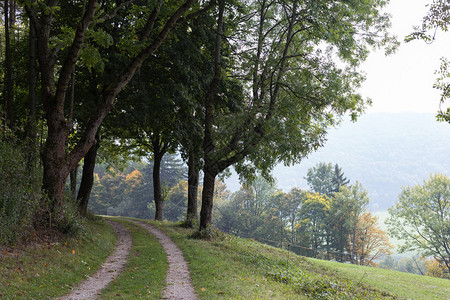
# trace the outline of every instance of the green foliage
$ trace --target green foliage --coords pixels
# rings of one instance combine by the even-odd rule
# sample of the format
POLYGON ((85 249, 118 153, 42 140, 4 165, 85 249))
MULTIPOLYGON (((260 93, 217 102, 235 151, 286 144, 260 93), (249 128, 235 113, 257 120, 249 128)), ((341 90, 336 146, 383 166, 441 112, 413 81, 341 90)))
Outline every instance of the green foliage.
POLYGON ((334 192, 339 192, 341 186, 348 185, 349 181, 344 175, 341 168, 337 164, 333 167, 331 163, 327 163, 321 162, 316 165, 308 170, 306 178, 308 184, 313 191, 325 195, 332 196, 334 192))
MULTIPOLYGON (((450 17, 448 11, 448 3, 445 1, 434 1, 429 4, 429 11, 424 17, 421 26, 414 27, 415 31, 406 37, 404 41, 409 42, 416 39, 422 40, 429 44, 430 44, 437 38, 438 29, 447 32, 450 24, 450 17)), ((441 91, 441 96, 439 109, 436 120, 450 123, 450 106, 445 103, 448 99, 450 95, 450 75, 448 59, 446 58, 441 58, 441 64, 439 70, 435 71, 438 77, 433 87, 441 91)))
POLYGON ((381 268, 411 273, 419 275, 425 275, 427 271, 426 261, 423 257, 413 256, 408 258, 404 258, 396 259, 390 255, 385 257, 382 261, 379 262, 378 267, 381 268))
POLYGON ((390 217, 386 221, 389 227, 389 231, 392 236, 404 241, 404 244, 400 247, 400 251, 417 250, 425 256, 433 256, 442 264, 446 266, 448 272, 450 273, 449 243, 450 239, 450 178, 442 174, 434 174, 421 185, 417 185, 412 187, 404 187, 395 206, 391 207, 389 210, 390 217))
POLYGON ((57 219, 53 225, 61 231, 61 232, 70 236, 77 236, 85 233, 86 229, 86 219, 82 218, 79 214, 78 207, 77 203, 73 201, 73 197, 70 193, 66 193, 64 199, 64 203, 62 207, 64 214, 61 214, 62 218, 57 219))
POLYGON ((33 223, 36 219, 36 210, 38 203, 44 199, 40 186, 41 176, 40 171, 34 168, 30 169, 27 163, 26 149, 17 142, 14 137, 6 128, 0 127, 0 229, 0 244, 9 244, 14 243, 17 239, 26 238, 32 233, 33 223))

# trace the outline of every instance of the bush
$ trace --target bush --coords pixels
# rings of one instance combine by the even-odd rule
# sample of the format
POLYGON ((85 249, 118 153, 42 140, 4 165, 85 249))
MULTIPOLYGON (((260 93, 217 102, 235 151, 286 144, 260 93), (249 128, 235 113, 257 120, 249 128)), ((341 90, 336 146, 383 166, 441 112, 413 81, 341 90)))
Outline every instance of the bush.
POLYGON ((65 195, 63 203, 61 218, 57 219, 55 226, 58 230, 64 234, 72 236, 76 236, 81 235, 86 233, 86 220, 82 217, 80 215, 78 211, 78 203, 74 202, 71 193, 67 192, 65 195))
POLYGON ((18 143, 10 131, 0 123, 0 222, 0 244, 9 245, 13 243, 20 238, 24 238, 27 234, 31 234, 31 228, 33 224, 34 214, 39 203, 43 197, 41 190, 41 180, 38 169, 31 170, 27 166, 27 161, 24 148, 18 143))

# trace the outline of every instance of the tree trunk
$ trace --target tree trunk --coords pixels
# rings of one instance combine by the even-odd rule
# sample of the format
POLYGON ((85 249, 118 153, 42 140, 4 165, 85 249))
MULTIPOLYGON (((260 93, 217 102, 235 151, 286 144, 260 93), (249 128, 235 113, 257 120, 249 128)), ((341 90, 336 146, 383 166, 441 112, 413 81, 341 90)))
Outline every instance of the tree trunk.
POLYGON ((163 219, 163 205, 164 205, 162 196, 161 187, 160 173, 161 163, 164 153, 165 152, 155 150, 154 153, 153 179, 154 194, 155 210, 155 220, 160 221, 164 220, 163 219))
POLYGON ((209 172, 205 169, 204 175, 204 179, 202 197, 202 204, 200 216, 201 217, 200 222, 200 230, 205 229, 212 224, 212 215, 213 203, 215 183, 215 179, 217 175, 209 172))
POLYGON ((29 36, 29 112, 27 128, 28 146, 28 167, 30 170, 36 166, 36 142, 37 144, 36 135, 37 130, 36 125, 36 34, 34 24, 30 21, 29 36))
POLYGON ((42 160, 44 169, 43 184, 43 189, 49 198, 50 202, 49 213, 54 215, 57 211, 58 206, 62 208, 65 183, 71 169, 68 164, 67 161, 65 149, 66 131, 60 128, 61 123, 65 124, 64 121, 58 121, 58 117, 52 116, 47 118, 48 122, 48 136, 42 152, 42 160))
POLYGON ((87 212, 87 208, 90 195, 94 182, 94 177, 95 163, 99 146, 99 137, 97 133, 97 140, 96 144, 91 147, 84 158, 83 172, 79 190, 77 198, 78 204, 78 210, 81 216, 86 216, 87 212))
POLYGON ((77 180, 77 176, 79 165, 77 165, 70 171, 69 175, 70 181, 70 190, 72 197, 72 199, 75 203, 76 199, 76 192, 77 180))
POLYGON ((199 172, 198 167, 198 161, 195 153, 191 152, 189 155, 188 164, 188 196, 187 215, 186 224, 192 228, 194 224, 194 221, 198 219, 197 197, 198 195, 199 172))
POLYGON ((203 145, 203 149, 205 157, 204 170, 204 182, 202 196, 202 206, 200 216, 200 230, 205 229, 212 223, 212 213, 214 193, 215 178, 220 171, 213 171, 212 167, 213 163, 209 157, 214 151, 214 145, 212 136, 213 126, 213 104, 215 95, 217 92, 221 79, 221 50, 222 40, 223 18, 225 4, 225 0, 219 0, 219 11, 217 25, 217 30, 215 43, 214 64, 214 76, 211 82, 205 97, 205 124, 203 145))
POLYGON ((7 110, 7 123, 11 129, 15 127, 13 108, 13 91, 12 68, 11 54, 10 43, 10 25, 9 4, 9 0, 5 0, 4 5, 5 32, 5 72, 6 70, 5 79, 5 90, 7 110))

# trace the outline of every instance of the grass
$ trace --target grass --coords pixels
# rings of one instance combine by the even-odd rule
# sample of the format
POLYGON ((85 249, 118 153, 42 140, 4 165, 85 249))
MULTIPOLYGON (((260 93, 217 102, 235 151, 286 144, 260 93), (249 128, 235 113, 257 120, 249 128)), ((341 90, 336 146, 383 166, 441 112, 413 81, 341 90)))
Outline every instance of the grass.
MULTIPOLYGON (((113 251, 116 241, 113 229, 100 218, 95 218, 86 222, 86 234, 76 238, 70 238, 61 236, 50 241, 41 241, 13 251, 5 249, 0 256, 0 299, 22 298, 27 299, 50 299, 70 293, 72 287, 94 273, 101 265, 109 254, 113 251)), ((168 265, 164 250, 155 237, 142 228, 135 225, 129 221, 111 218, 124 224, 132 235, 133 243, 127 263, 123 271, 101 294, 100 299, 160 299, 161 293, 165 285, 165 279, 168 265)))
POLYGON ((360 281, 381 290, 388 291, 395 294, 401 298, 410 299, 450 299, 450 280, 435 278, 427 276, 422 276, 414 274, 376 268, 367 267, 320 260, 309 258, 307 259, 316 264, 329 268, 350 279, 356 281, 360 281))
POLYGON ((256 242, 223 235, 211 241, 192 238, 194 231, 164 223, 159 223, 158 226, 167 233, 182 250, 190 266, 191 275, 195 291, 203 299, 343 299, 368 299, 395 298, 388 293, 379 291, 337 275, 335 271, 283 250, 261 244, 256 242))
MULTIPOLYGON (((196 232, 170 223, 151 223, 165 231, 182 250, 189 264, 194 288, 200 299, 397 299, 447 299, 450 294, 450 281, 387 270, 350 265, 301 257, 289 252, 248 240, 217 233, 212 240, 208 241, 191 237, 196 232)), ((98 218, 87 222, 87 234, 74 239, 67 238, 50 241, 0 253, 0 298, 48 299, 67 294, 73 286, 94 272, 113 249, 115 242, 113 230, 102 220, 98 218)), ((137 298, 160 299, 167 270, 167 262, 163 249, 155 238, 144 229, 126 220, 114 219, 123 223, 131 233, 133 240, 133 245, 124 271, 102 293, 99 299, 133 299, 137 298)))
POLYGON ((76 238, 47 238, 36 243, 13 249, 2 249, 0 256, 0 297, 7 299, 15 298, 36 299, 50 299, 70 292, 72 286, 94 273, 113 249, 116 241, 113 229, 101 219, 96 218, 86 222, 86 233, 76 238))
POLYGON ((155 237, 146 230, 128 221, 113 218, 113 220, 119 221, 126 226, 132 235, 133 245, 126 265, 122 273, 101 293, 100 299, 137 299, 160 299, 162 290, 165 286, 165 281, 168 265, 166 256, 164 250, 155 237))

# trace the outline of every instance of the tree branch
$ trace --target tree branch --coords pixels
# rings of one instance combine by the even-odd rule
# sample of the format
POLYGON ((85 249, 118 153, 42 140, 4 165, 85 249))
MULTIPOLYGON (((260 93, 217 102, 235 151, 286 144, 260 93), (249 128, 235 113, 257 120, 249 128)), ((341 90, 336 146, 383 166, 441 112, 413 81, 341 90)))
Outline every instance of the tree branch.
POLYGON ((84 42, 86 32, 93 20, 98 3, 98 0, 90 0, 85 11, 82 19, 78 25, 73 42, 66 59, 61 70, 57 86, 56 95, 57 106, 62 105, 64 101, 69 82, 80 53, 82 46, 84 42))

